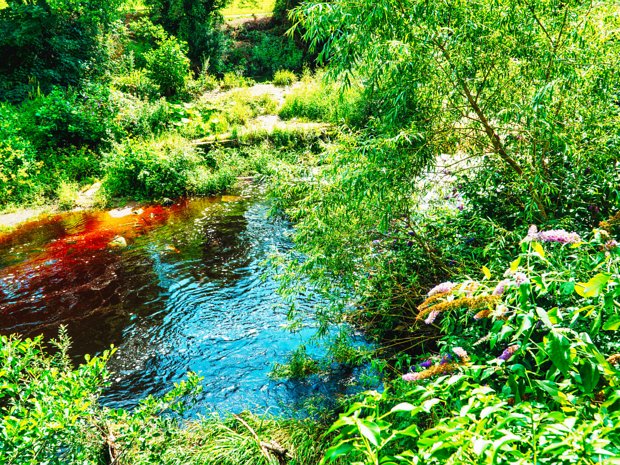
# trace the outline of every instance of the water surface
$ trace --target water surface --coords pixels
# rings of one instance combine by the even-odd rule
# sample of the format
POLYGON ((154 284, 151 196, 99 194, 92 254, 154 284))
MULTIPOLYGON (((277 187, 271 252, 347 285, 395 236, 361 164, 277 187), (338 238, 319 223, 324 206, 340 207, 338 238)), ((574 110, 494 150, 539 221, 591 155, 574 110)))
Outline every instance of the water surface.
MULTIPOLYGON (((286 330, 288 306, 276 292, 277 283, 266 275, 266 260, 271 253, 288 249, 290 228, 285 222, 268 219, 268 204, 249 189, 243 195, 184 200, 170 207, 152 206, 113 212, 82 212, 59 215, 23 226, 14 232, 0 236, 0 333, 55 336, 60 324, 67 325, 73 341, 72 355, 79 361, 87 353, 99 353, 113 344, 119 349, 110 364, 112 383, 102 401, 108 405, 130 407, 147 394, 162 394, 191 370, 204 377, 203 390, 196 410, 238 411, 244 409, 278 412, 316 394, 331 395, 345 388, 338 379, 324 379, 302 382, 269 380, 268 374, 274 362, 284 362, 288 353, 303 343, 313 352, 319 351, 309 341, 315 330, 309 315, 303 329, 295 334, 286 330)), ((298 311, 309 314, 317 302, 313 296, 307 296, 295 303, 298 311)))

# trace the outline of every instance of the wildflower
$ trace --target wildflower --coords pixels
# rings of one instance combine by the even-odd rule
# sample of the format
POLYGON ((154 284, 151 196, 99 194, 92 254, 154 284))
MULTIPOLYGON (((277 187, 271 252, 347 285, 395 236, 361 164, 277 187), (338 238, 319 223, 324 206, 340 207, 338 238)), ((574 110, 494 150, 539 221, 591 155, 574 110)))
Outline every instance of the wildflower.
POLYGON ((471 281, 464 286, 464 289, 466 292, 467 297, 473 297, 474 292, 478 289, 479 285, 480 284, 474 281, 471 281))
POLYGON ((373 240, 372 243, 374 246, 378 246, 381 245, 381 240, 377 239, 375 240, 373 240))
POLYGON ((429 359, 422 362, 421 362, 419 366, 423 368, 428 368, 432 366, 433 365, 433 361, 430 359, 429 359))
POLYGON ((510 280, 505 279, 499 282, 492 293, 493 296, 501 296, 505 292, 505 288, 511 284, 510 280))
POLYGON ((401 376, 404 381, 415 381, 419 379, 419 373, 408 373, 401 376))
POLYGON ((441 358, 440 363, 442 365, 448 364, 452 360, 452 356, 450 354, 446 354, 441 358))
POLYGON ((515 272, 513 276, 515 281, 515 284, 518 286, 529 283, 530 282, 528 276, 521 272, 515 272))
POLYGON ((620 354, 615 354, 610 356, 606 359, 608 363, 609 363, 612 365, 620 365, 620 354))
POLYGON ((456 283, 454 283, 447 281, 449 282, 444 282, 434 287, 429 291, 427 295, 430 297, 436 294, 443 294, 452 291, 452 290, 456 285, 456 283))
POLYGON ((537 240, 538 236, 538 229, 536 225, 531 225, 528 230, 527 236, 521 241, 525 242, 529 242, 535 240, 537 240))
POLYGON ((474 315, 474 320, 478 320, 488 318, 491 314, 492 313, 491 310, 487 309, 483 309, 474 315))
POLYGON ((505 349, 502 353, 498 358, 500 360, 506 361, 510 359, 514 353, 520 348, 516 345, 512 345, 505 349))
POLYGON ((454 363, 447 363, 443 364, 437 364, 422 371, 413 373, 408 373, 402 376, 403 381, 416 381, 420 380, 427 379, 433 376, 438 375, 451 373, 457 370, 460 364, 454 363))
POLYGON ((564 230, 560 229, 558 230, 554 230, 544 231, 537 234, 537 239, 543 242, 556 242, 564 244, 573 243, 578 243, 582 241, 580 237, 577 233, 573 232, 568 232, 564 230))
POLYGON ((523 240, 523 242, 537 241, 546 242, 555 242, 565 244, 572 244, 581 242, 582 240, 578 234, 574 232, 568 232, 562 229, 543 231, 539 232, 537 226, 533 225, 528 229, 528 234, 523 240))
POLYGON ((466 362, 470 359, 467 353, 463 348, 459 347, 454 347, 452 350, 458 357, 462 362, 466 362))
POLYGON ((607 241, 604 245, 604 249, 607 250, 611 250, 617 247, 618 247, 619 243, 615 240, 614 239, 607 241))
POLYGON ((436 310, 434 310, 429 313, 427 318, 424 321, 427 325, 432 324, 435 320, 439 314, 440 312, 436 310))
POLYGON ((474 298, 464 297, 439 303, 432 306, 428 305, 429 299, 418 307, 419 312, 416 318, 418 321, 425 319, 424 317, 429 313, 435 311, 439 312, 456 309, 456 308, 465 307, 472 311, 481 309, 487 307, 494 307, 499 301, 499 296, 479 296, 474 298))

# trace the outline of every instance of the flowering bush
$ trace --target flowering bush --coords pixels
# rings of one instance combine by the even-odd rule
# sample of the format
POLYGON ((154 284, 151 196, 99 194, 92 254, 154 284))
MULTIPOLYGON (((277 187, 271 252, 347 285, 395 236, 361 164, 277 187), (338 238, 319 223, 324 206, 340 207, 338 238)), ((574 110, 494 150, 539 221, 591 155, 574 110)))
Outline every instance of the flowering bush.
POLYGON ((620 381, 620 342, 614 336, 620 325, 620 250, 607 229, 595 230, 587 240, 563 230, 541 231, 532 227, 521 245, 521 255, 498 277, 483 266, 483 279, 441 284, 429 291, 427 299, 418 306, 416 318, 420 326, 434 325, 441 331, 440 354, 429 357, 405 373, 382 393, 367 392, 332 427, 338 434, 324 461, 347 455, 350 460, 365 463, 433 464, 438 463, 606 463, 620 456, 620 381))

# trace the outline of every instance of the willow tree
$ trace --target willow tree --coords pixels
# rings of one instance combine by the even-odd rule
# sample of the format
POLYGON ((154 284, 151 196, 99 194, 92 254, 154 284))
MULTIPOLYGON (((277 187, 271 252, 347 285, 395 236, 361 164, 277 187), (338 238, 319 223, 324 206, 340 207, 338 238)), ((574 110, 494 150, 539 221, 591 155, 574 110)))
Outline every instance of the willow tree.
POLYGON ((611 208, 601 194, 601 189, 616 202, 618 191, 610 192, 609 185, 592 187, 587 175, 598 170, 606 176, 613 176, 619 148, 618 116, 620 88, 620 5, 610 0, 429 0, 335 0, 327 2, 306 2, 295 10, 294 17, 305 28, 307 40, 316 46, 321 45, 320 59, 329 64, 332 73, 347 82, 362 80, 384 137, 416 140, 418 154, 424 155, 411 161, 418 171, 432 164, 437 154, 451 154, 470 160, 469 167, 494 190, 472 190, 471 195, 482 202, 485 196, 492 198, 504 209, 512 204, 523 221, 547 221, 570 215, 587 215, 586 207, 596 201, 598 211, 611 208))

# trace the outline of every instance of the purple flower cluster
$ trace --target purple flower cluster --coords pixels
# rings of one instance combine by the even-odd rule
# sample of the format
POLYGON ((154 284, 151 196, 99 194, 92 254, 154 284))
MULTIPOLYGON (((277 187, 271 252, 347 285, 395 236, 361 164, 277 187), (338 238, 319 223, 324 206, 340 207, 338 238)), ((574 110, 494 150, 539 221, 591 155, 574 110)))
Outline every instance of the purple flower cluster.
POLYGON ((433 364, 433 360, 432 362, 431 358, 420 363, 420 367, 425 369, 431 367, 433 364))
POLYGON ((432 324, 440 313, 439 311, 435 310, 434 310, 430 312, 427 317, 424 321, 427 325, 432 324))
POLYGON ((510 359, 515 352, 520 348, 516 345, 511 345, 503 351, 501 355, 497 357, 500 360, 506 361, 510 359))
POLYGON ((430 297, 436 294, 445 293, 449 292, 455 288, 456 284, 457 283, 448 282, 444 282, 434 287, 429 291, 427 295, 430 297))
POLYGON ((529 228, 527 236, 523 239, 526 241, 554 242, 564 244, 572 244, 582 242, 581 236, 574 232, 568 232, 562 229, 551 230, 539 232, 536 226, 533 225, 529 228))
POLYGON ((514 281, 517 286, 519 286, 523 284, 526 284, 530 282, 529 279, 525 273, 519 272, 515 272, 513 276, 514 277, 514 281))
POLYGON ((469 357, 467 353, 463 348, 459 347, 455 347, 452 349, 453 351, 461 361, 465 361, 469 360, 469 357))
POLYGON ((619 243, 615 240, 614 239, 607 241, 604 246, 605 249, 607 250, 611 250, 617 247, 618 247, 619 243))
POLYGON ((412 372, 402 375, 402 379, 405 381, 415 381, 419 379, 420 374, 415 372, 412 372))
POLYGON ((506 287, 508 287, 512 282, 511 280, 506 279, 499 282, 492 293, 492 295, 496 296, 500 296, 504 294, 506 287))

